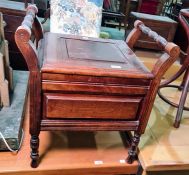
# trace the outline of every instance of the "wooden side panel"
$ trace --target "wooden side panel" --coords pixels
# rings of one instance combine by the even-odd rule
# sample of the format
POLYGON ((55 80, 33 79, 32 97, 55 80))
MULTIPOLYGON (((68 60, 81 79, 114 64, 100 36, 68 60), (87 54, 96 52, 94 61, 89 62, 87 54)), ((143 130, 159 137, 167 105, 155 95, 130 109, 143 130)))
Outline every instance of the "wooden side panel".
POLYGON ((111 96, 89 95, 67 94, 44 94, 44 104, 43 102, 44 110, 44 117, 49 118, 91 118, 98 119, 96 118, 103 119, 135 119, 138 109, 141 98, 131 98, 117 97, 111 96))
POLYGON ((150 80, 148 79, 127 78, 123 77, 124 78, 113 77, 109 77, 101 76, 99 79, 99 76, 89 76, 70 74, 62 74, 56 73, 58 74, 48 73, 42 73, 42 78, 43 82, 56 82, 54 81, 62 82, 66 82, 79 83, 83 82, 84 83, 102 84, 111 85, 115 84, 120 85, 129 85, 134 86, 138 85, 145 86, 149 86, 150 84, 150 80))

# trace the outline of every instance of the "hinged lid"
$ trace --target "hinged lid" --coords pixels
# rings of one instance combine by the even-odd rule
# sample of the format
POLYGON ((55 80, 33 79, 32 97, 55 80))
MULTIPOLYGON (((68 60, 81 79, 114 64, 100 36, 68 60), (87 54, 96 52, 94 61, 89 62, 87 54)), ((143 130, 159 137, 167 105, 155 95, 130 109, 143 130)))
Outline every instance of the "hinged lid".
POLYGON ((46 33, 43 44, 45 42, 44 51, 44 62, 42 68, 42 72, 51 73, 62 74, 60 73, 69 74, 85 75, 98 76, 124 77, 151 79, 153 76, 148 70, 137 58, 124 41, 99 39, 93 38, 79 37, 67 35, 63 35, 50 33, 46 33))

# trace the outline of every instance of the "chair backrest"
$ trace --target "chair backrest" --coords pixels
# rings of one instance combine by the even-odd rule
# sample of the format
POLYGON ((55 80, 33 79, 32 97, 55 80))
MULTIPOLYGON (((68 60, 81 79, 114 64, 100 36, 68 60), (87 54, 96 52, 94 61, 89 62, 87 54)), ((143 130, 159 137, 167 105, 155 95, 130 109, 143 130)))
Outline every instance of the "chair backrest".
POLYGON ((50 31, 54 33, 70 34, 82 36, 93 37, 99 37, 101 24, 102 14, 102 8, 103 0, 51 0, 50 9, 51 7, 50 22, 50 31))

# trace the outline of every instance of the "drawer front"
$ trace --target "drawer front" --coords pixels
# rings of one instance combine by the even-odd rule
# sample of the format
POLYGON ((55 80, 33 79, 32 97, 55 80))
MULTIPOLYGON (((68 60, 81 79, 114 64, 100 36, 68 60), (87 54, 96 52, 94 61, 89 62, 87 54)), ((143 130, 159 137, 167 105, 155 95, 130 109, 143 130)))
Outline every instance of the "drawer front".
POLYGON ((44 108, 43 114, 44 118, 53 118, 51 119, 60 118, 93 118, 98 119, 96 118, 103 119, 135 119, 141 99, 142 98, 137 98, 115 97, 111 96, 93 95, 86 95, 66 94, 44 94, 43 101, 44 108))

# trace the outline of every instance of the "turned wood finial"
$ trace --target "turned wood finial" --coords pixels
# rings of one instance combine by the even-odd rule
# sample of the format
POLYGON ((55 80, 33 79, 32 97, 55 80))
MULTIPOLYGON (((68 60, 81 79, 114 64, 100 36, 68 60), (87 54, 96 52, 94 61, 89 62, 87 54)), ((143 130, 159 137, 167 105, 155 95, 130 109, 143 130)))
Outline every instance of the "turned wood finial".
POLYGON ((42 29, 40 23, 36 17, 36 15, 38 12, 36 5, 32 4, 27 7, 26 15, 21 25, 21 26, 18 27, 15 33, 15 41, 18 47, 25 59, 29 70, 32 71, 39 71, 39 61, 37 56, 37 52, 38 42, 42 37, 43 39, 43 34, 42 29), (35 39, 35 43, 31 42, 31 36, 32 34, 34 41, 35 39))
POLYGON ((36 5, 32 4, 33 5, 29 5, 26 10, 27 10, 26 13, 26 15, 23 22, 22 22, 21 26, 19 26, 16 32, 17 37, 19 37, 19 39, 23 42, 28 42, 30 39, 31 35, 31 31, 32 25, 34 21, 34 19, 36 15, 38 12, 38 7, 37 9, 36 5))

